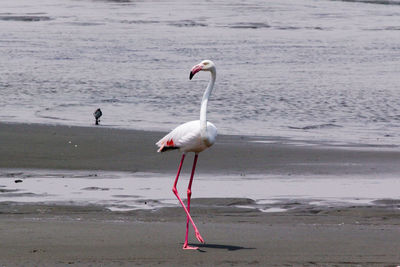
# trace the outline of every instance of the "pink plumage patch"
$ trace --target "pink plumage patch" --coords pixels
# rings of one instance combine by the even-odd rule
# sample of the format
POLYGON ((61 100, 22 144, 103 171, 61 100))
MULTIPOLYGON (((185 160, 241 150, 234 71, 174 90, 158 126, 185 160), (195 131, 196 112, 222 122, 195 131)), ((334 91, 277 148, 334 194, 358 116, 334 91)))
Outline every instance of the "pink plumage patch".
POLYGON ((158 152, 164 152, 170 150, 179 149, 179 147, 176 147, 174 142, 173 139, 171 139, 163 142, 158 150, 158 152))
POLYGON ((166 142, 166 146, 174 146, 174 141, 171 139, 166 142))

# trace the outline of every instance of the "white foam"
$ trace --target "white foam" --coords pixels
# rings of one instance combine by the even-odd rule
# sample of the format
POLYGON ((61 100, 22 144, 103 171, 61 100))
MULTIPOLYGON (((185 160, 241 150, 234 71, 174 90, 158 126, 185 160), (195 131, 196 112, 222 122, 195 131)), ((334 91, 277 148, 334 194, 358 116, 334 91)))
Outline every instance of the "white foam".
POLYGON ((261 209, 262 212, 268 212, 266 213, 271 212, 283 212, 287 211, 287 209, 279 208, 269 208, 265 209, 261 209))

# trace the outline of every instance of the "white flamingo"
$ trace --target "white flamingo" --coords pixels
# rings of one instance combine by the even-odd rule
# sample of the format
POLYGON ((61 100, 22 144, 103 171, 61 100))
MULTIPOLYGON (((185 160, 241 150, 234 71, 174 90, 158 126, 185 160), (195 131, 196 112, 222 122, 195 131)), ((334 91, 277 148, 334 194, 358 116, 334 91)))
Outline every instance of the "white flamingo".
POLYGON ((188 241, 189 221, 190 221, 194 229, 196 237, 201 243, 205 243, 199 232, 190 214, 190 208, 191 188, 194 174, 199 153, 206 149, 214 144, 217 133, 217 128, 211 123, 207 121, 206 116, 208 99, 213 89, 216 78, 216 69, 214 63, 209 60, 204 60, 199 64, 194 66, 191 70, 190 75, 190 80, 198 71, 209 71, 211 74, 211 78, 202 98, 200 113, 200 120, 191 121, 180 125, 173 130, 159 141, 156 144, 159 148, 158 152, 162 152, 174 149, 179 149, 183 154, 178 169, 175 181, 172 190, 184 209, 187 215, 186 234, 183 249, 198 249, 198 247, 193 247, 188 245, 188 241), (187 191, 187 208, 184 204, 179 195, 176 187, 183 163, 185 156, 187 152, 193 152, 195 153, 193 165, 187 191))

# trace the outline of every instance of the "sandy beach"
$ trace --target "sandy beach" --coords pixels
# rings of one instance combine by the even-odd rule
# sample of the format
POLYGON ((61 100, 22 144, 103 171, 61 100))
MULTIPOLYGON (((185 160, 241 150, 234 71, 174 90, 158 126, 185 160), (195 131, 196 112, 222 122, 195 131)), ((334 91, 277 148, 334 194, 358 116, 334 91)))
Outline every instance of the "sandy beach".
MULTIPOLYGON (((67 201, 58 203, 9 201, 19 191, 12 191, 7 184, 21 178, 25 186, 30 180, 31 172, 46 173, 60 172, 75 173, 84 171, 99 172, 99 177, 89 178, 102 180, 101 172, 157 173, 172 177, 166 182, 172 185, 180 154, 175 152, 157 154, 154 143, 165 133, 93 127, 74 127, 31 124, 2 124, 0 126, 0 166, 2 173, 0 182, 0 234, 0 266, 192 266, 395 266, 400 264, 400 201, 395 192, 386 199, 384 191, 369 203, 357 204, 310 204, 313 200, 301 199, 288 195, 280 206, 287 209, 282 212, 261 212, 253 199, 240 197, 224 198, 217 196, 193 199, 192 215, 207 243, 199 245, 199 251, 181 251, 184 235, 185 215, 177 203, 156 209, 138 209, 127 211, 112 211, 105 206, 96 204, 80 205, 72 204, 67 201)), ((214 147, 200 155, 198 169, 199 183, 194 185, 193 191, 200 190, 209 177, 242 177, 234 181, 244 182, 254 176, 272 175, 276 182, 286 177, 292 177, 285 182, 290 186, 297 177, 302 180, 323 178, 329 181, 345 177, 368 179, 379 186, 380 180, 395 181, 400 173, 400 151, 393 147, 317 144, 275 138, 221 135, 214 147)), ((184 174, 188 174, 192 157, 185 164, 184 174)), ((197 240, 191 235, 191 244, 198 245, 197 240)), ((269 183, 266 179, 264 191, 269 191, 269 183)), ((172 195, 168 186, 164 191, 172 195)), ((231 195, 243 196, 239 191, 231 195)), ((366 185, 360 184, 360 190, 366 185)), ((80 177, 73 177, 79 182, 80 177)))
MULTIPOLYGON (((184 266, 353 266, 400 267, 400 92, 399 88, 400 0, 377 0, 215 1, 53 0, 0 0, 0 196, 0 267, 29 266, 184 266), (184 250, 186 215, 172 190, 181 155, 177 150, 157 154, 157 141, 180 124, 187 122, 167 139, 166 147, 185 144, 198 131, 199 124, 189 121, 201 120, 200 133, 207 142, 191 143, 190 150, 198 151, 213 143, 217 127, 218 135, 214 145, 200 154, 193 182, 190 212, 205 243, 200 245, 191 226, 188 242, 199 250, 184 250)), ((187 201, 188 184, 194 157, 193 153, 186 155, 177 189, 183 201, 187 201)))
MULTIPOLYGON (((175 174, 181 157, 176 151, 168 153, 156 153, 157 149, 155 143, 167 133, 161 132, 156 132, 128 130, 98 127, 75 127, 32 124, 8 124, 0 123, 0 137, 1 143, 0 168, 31 168, 85 170, 98 170, 169 173, 175 174)), ((274 137, 255 137, 231 135, 219 135, 217 143, 210 149, 201 153, 197 169, 199 173, 244 174, 258 173, 268 174, 305 175, 311 174, 334 175, 354 174, 365 175, 400 174, 400 150, 395 147, 384 147, 356 145, 337 146, 326 143, 314 143, 281 139, 274 137)), ((185 164, 183 170, 190 170, 192 164, 185 164)), ((191 161, 192 156, 186 161, 191 161)))

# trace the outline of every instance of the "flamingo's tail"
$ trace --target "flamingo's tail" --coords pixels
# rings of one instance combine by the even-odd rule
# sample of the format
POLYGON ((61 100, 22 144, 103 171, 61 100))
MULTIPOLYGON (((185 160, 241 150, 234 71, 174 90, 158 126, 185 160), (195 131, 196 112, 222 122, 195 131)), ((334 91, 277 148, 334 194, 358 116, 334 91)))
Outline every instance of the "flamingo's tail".
POLYGON ((156 151, 159 152, 163 152, 171 150, 179 149, 179 147, 175 145, 172 139, 168 140, 167 140, 163 138, 155 144, 160 148, 156 151))

